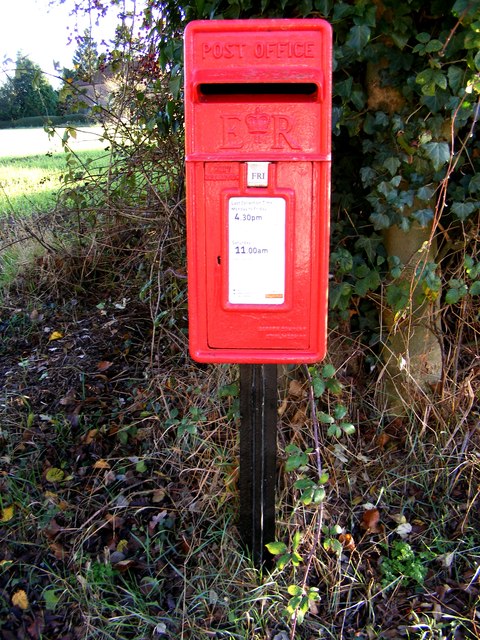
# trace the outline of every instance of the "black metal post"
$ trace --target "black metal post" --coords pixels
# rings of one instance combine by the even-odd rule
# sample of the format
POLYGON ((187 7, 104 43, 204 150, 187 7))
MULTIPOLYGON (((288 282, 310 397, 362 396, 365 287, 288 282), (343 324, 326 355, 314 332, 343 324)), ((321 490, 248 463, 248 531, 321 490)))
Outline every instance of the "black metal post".
POLYGON ((256 565, 268 564, 271 558, 264 545, 275 540, 275 499, 277 404, 277 365, 240 365, 240 405, 241 417, 240 440, 240 517, 239 526, 243 540, 250 551, 256 565))

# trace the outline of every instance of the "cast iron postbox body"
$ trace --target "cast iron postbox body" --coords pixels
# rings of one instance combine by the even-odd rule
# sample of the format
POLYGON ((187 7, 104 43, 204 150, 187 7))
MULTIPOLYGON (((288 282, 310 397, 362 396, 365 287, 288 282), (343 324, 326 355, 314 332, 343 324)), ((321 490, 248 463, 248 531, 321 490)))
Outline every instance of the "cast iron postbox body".
POLYGON ((190 354, 199 362, 261 363, 305 363, 319 361, 325 356, 328 272, 331 109, 331 27, 321 19, 242 20, 190 22, 185 31, 185 121, 187 189, 187 235, 190 354))

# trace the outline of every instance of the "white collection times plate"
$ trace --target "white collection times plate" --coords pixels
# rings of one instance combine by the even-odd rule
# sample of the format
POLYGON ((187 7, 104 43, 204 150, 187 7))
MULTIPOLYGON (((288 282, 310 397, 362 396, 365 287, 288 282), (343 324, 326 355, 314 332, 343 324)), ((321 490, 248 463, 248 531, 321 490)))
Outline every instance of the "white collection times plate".
POLYGON ((228 202, 228 300, 229 304, 268 305, 280 305, 285 302, 286 202, 282 197, 231 197, 228 202))

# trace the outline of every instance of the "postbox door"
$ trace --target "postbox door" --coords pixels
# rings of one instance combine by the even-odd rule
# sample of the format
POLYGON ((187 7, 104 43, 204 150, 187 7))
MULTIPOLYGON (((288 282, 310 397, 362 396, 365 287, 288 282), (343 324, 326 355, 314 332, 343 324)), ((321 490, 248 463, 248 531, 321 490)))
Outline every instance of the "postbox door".
POLYGON ((247 162, 208 162, 204 164, 206 243, 207 340, 209 348, 308 350, 311 346, 311 330, 318 309, 312 309, 312 300, 317 298, 313 289, 318 283, 319 254, 317 233, 319 204, 316 197, 319 181, 319 163, 291 161, 268 163, 268 185, 261 187, 247 185, 247 162))

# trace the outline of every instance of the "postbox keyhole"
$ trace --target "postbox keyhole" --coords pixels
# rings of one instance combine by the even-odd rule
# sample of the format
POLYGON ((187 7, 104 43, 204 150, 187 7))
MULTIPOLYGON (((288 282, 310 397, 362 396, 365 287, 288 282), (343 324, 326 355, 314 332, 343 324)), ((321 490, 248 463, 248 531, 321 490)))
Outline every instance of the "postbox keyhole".
POLYGON ((221 256, 217 256, 217 264, 220 265, 221 265, 221 256))

